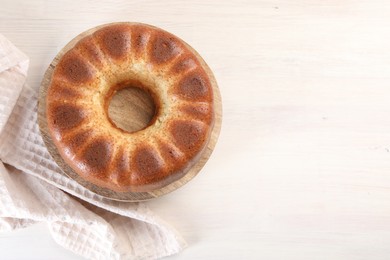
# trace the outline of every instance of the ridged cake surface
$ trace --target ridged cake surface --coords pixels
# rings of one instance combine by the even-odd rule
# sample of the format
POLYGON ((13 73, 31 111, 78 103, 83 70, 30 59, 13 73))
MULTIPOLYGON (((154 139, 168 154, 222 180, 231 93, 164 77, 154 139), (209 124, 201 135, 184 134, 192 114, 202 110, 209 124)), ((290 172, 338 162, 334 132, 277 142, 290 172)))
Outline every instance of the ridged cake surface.
POLYGON ((125 23, 118 23, 105 26, 80 40, 76 45, 63 55, 56 66, 52 76, 46 99, 46 109, 48 128, 54 143, 66 163, 84 179, 99 186, 119 192, 133 191, 138 192, 160 188, 182 177, 197 160, 209 141, 214 122, 213 91, 210 76, 207 72, 205 63, 194 50, 177 37, 165 31, 145 24, 125 23), (108 116, 108 105, 115 92, 122 88, 131 86, 142 88, 150 93, 156 105, 156 114, 148 126, 137 132, 127 132, 117 127, 108 116))

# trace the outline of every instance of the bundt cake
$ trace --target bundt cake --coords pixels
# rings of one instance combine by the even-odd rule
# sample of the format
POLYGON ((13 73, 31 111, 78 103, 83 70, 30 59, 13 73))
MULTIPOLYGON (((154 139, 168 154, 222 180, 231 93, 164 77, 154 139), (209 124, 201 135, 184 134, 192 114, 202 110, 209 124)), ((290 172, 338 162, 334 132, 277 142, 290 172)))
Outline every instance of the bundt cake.
POLYGON ((136 23, 116 23, 104 26, 83 38, 61 57, 52 75, 46 98, 46 111, 48 128, 52 139, 59 153, 68 165, 85 180, 98 186, 117 192, 143 192, 163 187, 182 177, 199 158, 208 143, 214 123, 213 91, 211 77, 202 58, 188 45, 177 37, 161 29, 149 25, 136 23), (115 92, 126 87, 139 87, 151 94, 156 107, 156 113, 147 127, 135 132, 128 132, 117 127, 108 115, 108 107, 111 99, 115 92))

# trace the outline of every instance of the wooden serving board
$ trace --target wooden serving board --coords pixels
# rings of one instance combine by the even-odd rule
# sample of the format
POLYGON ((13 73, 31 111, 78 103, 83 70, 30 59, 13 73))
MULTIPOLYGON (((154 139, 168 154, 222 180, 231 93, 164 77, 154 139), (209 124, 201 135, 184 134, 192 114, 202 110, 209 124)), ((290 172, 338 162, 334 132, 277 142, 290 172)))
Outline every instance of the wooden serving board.
MULTIPOLYGON (((71 178, 89 190, 109 199, 132 202, 146 200, 158 197, 171 192, 182 186, 196 176, 208 160, 216 144, 220 132, 222 119, 222 106, 220 92, 213 74, 205 62, 204 64, 211 78, 214 95, 215 121, 210 140, 207 146, 203 151, 198 160, 182 178, 173 182, 162 188, 145 192, 117 192, 97 186, 81 178, 72 168, 67 165, 58 152, 56 147, 53 143, 47 127, 46 114, 46 96, 53 72, 58 62, 64 54, 76 44, 79 40, 88 35, 93 33, 104 25, 91 29, 78 35, 65 46, 57 55, 51 63, 45 73, 40 88, 38 103, 38 121, 42 137, 47 148, 53 159, 62 170, 62 174, 71 178)), ((153 108, 144 92, 131 88, 122 90, 121 93, 114 97, 109 109, 110 116, 119 127, 132 131, 136 130, 149 121, 153 108), (136 111, 131 115, 123 112, 124 110, 131 111, 136 111)))

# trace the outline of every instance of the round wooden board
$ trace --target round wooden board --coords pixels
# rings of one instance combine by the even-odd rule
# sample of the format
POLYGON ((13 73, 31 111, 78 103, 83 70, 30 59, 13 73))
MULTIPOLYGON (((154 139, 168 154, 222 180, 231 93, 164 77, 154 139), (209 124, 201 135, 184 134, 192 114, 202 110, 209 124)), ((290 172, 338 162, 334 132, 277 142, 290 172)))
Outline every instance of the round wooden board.
MULTIPOLYGON (((53 72, 58 62, 64 54, 74 46, 79 40, 106 25, 100 25, 84 32, 78 35, 65 46, 57 55, 49 66, 44 75, 40 89, 38 103, 38 121, 42 137, 49 152, 56 163, 62 170, 64 175, 73 179, 86 188, 95 193, 112 200, 132 202, 146 200, 158 197, 171 192, 182 186, 196 176, 208 160, 216 144, 220 132, 222 119, 222 106, 220 92, 213 74, 210 69, 201 57, 192 47, 188 46, 198 57, 206 69, 210 77, 213 89, 214 99, 214 103, 215 121, 210 140, 207 146, 203 151, 198 160, 182 178, 171 183, 164 187, 146 192, 117 192, 97 186, 83 179, 71 168, 67 165, 58 152, 56 147, 53 143, 47 127, 46 114, 46 96, 53 72)), ((117 100, 118 103, 132 103, 128 101, 142 100, 144 97, 141 95, 137 96, 137 92, 130 92, 118 98, 123 100, 117 100)), ((145 113, 140 113, 139 117, 143 118, 145 113)), ((134 121, 135 126, 140 123, 134 121)), ((128 115, 124 115, 123 118, 128 118, 128 115)), ((118 111, 117 115, 121 115, 118 111)), ((116 112, 114 107, 114 112, 116 112)))

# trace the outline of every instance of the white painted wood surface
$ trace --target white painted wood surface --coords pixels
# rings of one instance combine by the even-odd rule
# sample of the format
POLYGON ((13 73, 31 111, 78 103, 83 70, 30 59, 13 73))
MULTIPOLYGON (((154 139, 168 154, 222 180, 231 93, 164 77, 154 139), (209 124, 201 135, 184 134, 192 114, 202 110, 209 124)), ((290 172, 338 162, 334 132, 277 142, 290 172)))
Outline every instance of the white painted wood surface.
MULTIPOLYGON (((149 23, 166 29, 182 38, 199 51, 214 71, 220 87, 224 108, 223 124, 219 142, 210 160, 202 172, 191 182, 177 191, 147 204, 180 231, 189 243, 187 250, 171 259, 390 259, 390 2, 375 0, 350 0, 186 1, 56 1, 42 0, 32 1, 0 0, 0 31, 31 58, 29 85, 38 86, 46 67, 58 51, 73 37, 84 30, 102 23, 127 20, 149 23)), ((57 246, 43 224, 24 230, 0 235, 0 259, 75 259, 74 255, 57 246)))

